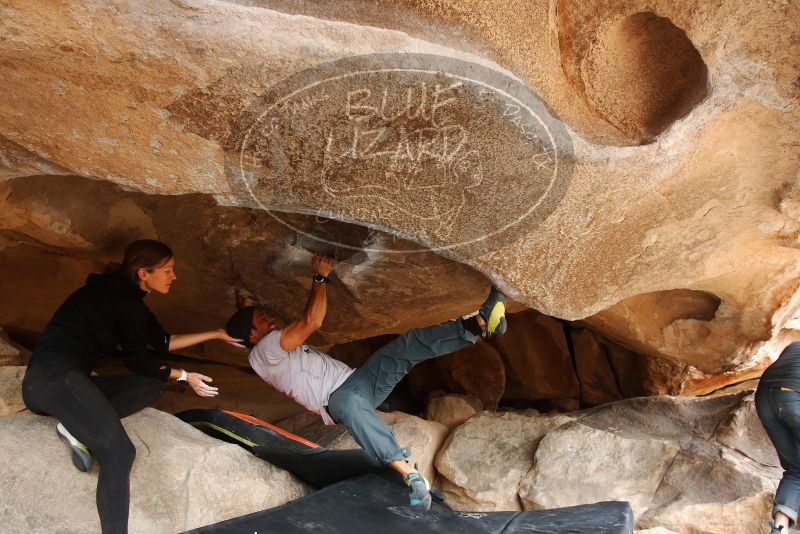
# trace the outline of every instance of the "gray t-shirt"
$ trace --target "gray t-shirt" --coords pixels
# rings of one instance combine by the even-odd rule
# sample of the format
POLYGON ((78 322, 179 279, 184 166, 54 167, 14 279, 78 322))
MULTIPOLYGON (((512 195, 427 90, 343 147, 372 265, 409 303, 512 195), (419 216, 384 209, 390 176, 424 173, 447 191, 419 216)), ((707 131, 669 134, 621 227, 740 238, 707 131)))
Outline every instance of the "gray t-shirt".
POLYGON ((342 362, 303 344, 288 352, 282 349, 280 345, 281 330, 277 330, 267 335, 253 348, 249 356, 250 365, 261 378, 279 391, 287 395, 310 411, 319 414, 327 426, 335 424, 325 409, 331 394, 355 371, 342 362))

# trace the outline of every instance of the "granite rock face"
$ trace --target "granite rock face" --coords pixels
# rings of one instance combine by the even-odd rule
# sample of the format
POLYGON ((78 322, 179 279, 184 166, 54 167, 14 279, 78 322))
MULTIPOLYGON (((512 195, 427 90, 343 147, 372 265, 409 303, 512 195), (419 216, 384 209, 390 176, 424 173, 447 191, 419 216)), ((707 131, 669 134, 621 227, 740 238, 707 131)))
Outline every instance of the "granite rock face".
POLYGON ((611 498, 629 501, 636 514, 638 529, 661 527, 679 532, 757 532, 767 520, 773 493, 783 471, 776 467, 774 455, 765 444, 766 434, 753 417, 752 395, 738 394, 706 398, 653 397, 625 400, 582 411, 553 416, 529 415, 522 413, 479 413, 454 430, 437 456, 436 465, 440 475, 440 484, 449 502, 459 511, 539 509, 588 503, 611 498), (480 449, 480 456, 469 453, 480 449))
POLYGON ((48 4, 7 1, 1 9, 0 176, 7 181, 0 193, 0 267, 3 281, 35 279, 26 309, 11 308, 23 283, 4 284, 0 323, 39 331, 58 300, 79 284, 88 271, 118 254, 124 241, 143 236, 163 238, 176 247, 183 269, 180 297, 157 307, 175 328, 200 323, 218 326, 230 311, 232 287, 245 286, 286 315, 296 314, 304 302, 305 250, 331 238, 352 255, 340 270, 331 318, 319 341, 323 346, 445 320, 475 308, 490 278, 523 304, 564 320, 586 319, 593 328, 635 352, 689 364, 710 375, 755 365, 794 333, 790 321, 797 308, 799 215, 796 149, 798 123, 796 2, 681 3, 544 1, 482 2, 284 2, 143 1, 134 8, 97 1, 48 4), (470 93, 451 93, 432 138, 425 123, 408 129, 410 115, 429 121, 432 96, 405 115, 384 110, 386 132, 424 131, 387 149, 360 129, 353 152, 342 135, 325 152, 327 134, 374 121, 384 87, 376 80, 337 86, 350 116, 330 115, 325 99, 298 100, 284 110, 298 120, 281 123, 282 145, 258 146, 259 194, 249 194, 232 177, 253 105, 291 76, 312 76, 325 63, 366 54, 424 53, 515 77, 554 113, 551 131, 563 131, 573 150, 563 161, 573 172, 556 196, 543 198, 541 218, 516 227, 511 239, 492 240, 481 232, 529 203, 527 185, 542 169, 505 140, 511 135, 470 93), (470 149, 438 175, 444 152, 435 152, 455 132, 468 133, 470 149), (322 226, 316 215, 382 230, 370 232, 322 226), (484 187, 488 169, 513 176, 503 188, 484 187), (387 253, 416 247, 411 242, 434 247, 450 260, 424 253, 387 253), (481 243, 448 247, 469 234, 481 243), (381 153, 367 162, 362 141, 381 153), (509 213, 491 209, 504 194, 509 213), (301 182, 285 183, 286 168, 301 182))
POLYGON ((549 431, 573 420, 572 416, 533 416, 522 413, 508 412, 501 413, 483 412, 468 420, 453 431, 436 457, 436 468, 439 474, 437 482, 452 507, 458 510, 521 510, 518 491, 520 482, 530 468, 533 456, 540 441, 549 431))
POLYGON ((741 453, 759 463, 768 466, 779 468, 780 464, 777 454, 767 434, 763 429, 755 408, 754 394, 748 392, 737 409, 721 424, 716 433, 715 439, 722 444, 741 453))
POLYGON ((677 445, 668 441, 656 439, 631 439, 608 431, 593 429, 578 422, 550 431, 540 442, 534 457, 535 466, 523 480, 520 488, 524 506, 531 509, 546 509, 561 506, 568 502, 573 503, 604 500, 628 500, 636 517, 648 508, 665 472, 672 462, 679 449, 677 445))
MULTIPOLYGON (((10 0, 0 6, 0 323, 11 332, 39 333, 62 300, 137 237, 160 238, 175 249, 179 281, 169 296, 148 296, 148 303, 171 333, 220 328, 233 310, 235 290, 245 287, 267 308, 288 322, 302 312, 308 294, 311 253, 333 254, 339 261, 329 289, 328 317, 311 343, 325 349, 455 318, 478 308, 492 282, 528 311, 509 316, 509 334, 416 370, 408 388, 422 406, 436 387, 478 397, 489 410, 505 402, 549 401, 563 408, 608 403, 566 416, 480 412, 456 428, 436 458, 441 484, 451 502, 464 509, 519 509, 594 499, 612 467, 591 461, 623 449, 621 491, 636 504, 641 528, 718 532, 732 524, 751 533, 766 511, 775 476, 774 458, 754 418, 752 402, 740 396, 613 401, 637 395, 704 393, 755 377, 788 342, 800 339, 800 192, 797 154, 800 126, 797 62, 800 7, 796 2, 534 1, 241 0, 228 2, 143 0, 130 5, 93 0, 44 3, 10 0), (545 491, 569 480, 565 460, 582 467, 591 480, 562 494, 545 491), (558 455, 560 437, 578 440, 569 458, 558 455), (499 99, 498 86, 506 88, 519 102, 499 99), (484 75, 482 90, 466 72, 484 75)), ((208 366, 237 366, 219 374, 222 389, 257 387, 240 351, 210 343, 188 353, 208 366)), ((427 473, 447 427, 399 415, 394 427, 422 450, 427 473)), ((197 511, 165 514, 164 530, 176 531, 209 518, 197 511)), ((226 401, 247 412, 263 409, 246 394, 233 393, 226 401)), ((26 355, 0 346, 0 365, 23 365, 26 355)), ((3 512, 5 522, 32 531, 49 525, 21 523, 15 507, 3 512)), ((163 401, 175 410, 185 405, 183 391, 168 391, 163 401)), ((66 518, 65 527, 82 532, 95 527, 66 518)), ((31 417, 26 414, 2 418, 5 425, 31 417)))
POLYGON ((511 399, 580 399, 580 386, 576 376, 567 340, 565 327, 562 322, 531 310, 507 316, 509 334, 493 338, 493 343, 502 357, 506 368, 507 379, 504 397, 511 399))
POLYGON ((10 415, 27 409, 22 398, 21 384, 26 370, 26 366, 2 366, 0 369, 0 416, 10 415))
POLYGON ((434 397, 430 400, 426 409, 425 419, 438 422, 446 426, 452 430, 483 409, 483 403, 476 397, 465 395, 457 395, 452 394, 434 397))
POLYGON ((485 409, 495 409, 505 394, 507 386, 508 370, 501 356, 494 346, 483 341, 479 341, 475 344, 464 348, 452 354, 424 362, 414 367, 408 377, 409 388, 412 395, 418 399, 424 399, 433 391, 439 390, 476 397, 485 409))
POLYGON ((6 332, 0 327, 0 366, 4 366, 9 365, 13 366, 18 365, 26 365, 31 353, 12 341, 6 332))
POLYGON ((592 406, 616 401, 622 399, 621 387, 604 348, 595 335, 589 330, 571 331, 572 344, 577 372, 581 388, 581 400, 584 405, 592 406))
MULTIPOLYGON (((122 421, 137 450, 131 477, 131 503, 129 527, 132 533, 150 534, 179 532, 282 504, 307 494, 310 489, 290 474, 251 455, 240 447, 213 439, 170 415, 151 409, 146 409, 122 421)), ((5 489, 0 509, 4 532, 11 534, 35 532, 55 532, 74 533, 99 532, 99 522, 94 501, 98 470, 96 464, 89 473, 81 473, 71 465, 68 451, 55 434, 55 421, 51 418, 25 413, 0 418, 0 447, 5 453, 0 456, 0 478, 5 489)))

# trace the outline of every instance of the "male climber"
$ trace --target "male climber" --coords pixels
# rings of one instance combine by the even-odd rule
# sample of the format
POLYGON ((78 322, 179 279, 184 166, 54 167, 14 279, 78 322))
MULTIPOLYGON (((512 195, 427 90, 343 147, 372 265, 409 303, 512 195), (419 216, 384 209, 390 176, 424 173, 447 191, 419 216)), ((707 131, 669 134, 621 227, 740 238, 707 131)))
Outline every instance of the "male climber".
POLYGON ((406 460, 410 455, 409 448, 401 448, 392 432, 375 410, 386 398, 397 384, 417 363, 453 352, 477 341, 478 337, 504 333, 506 329, 505 308, 506 297, 493 286, 487 299, 477 312, 463 318, 424 328, 413 329, 379 349, 357 370, 304 344, 309 336, 321 326, 326 314, 326 289, 333 263, 330 259, 314 255, 312 262, 314 272, 310 298, 302 316, 281 329, 276 318, 257 306, 240 308, 227 323, 227 333, 234 338, 241 339, 252 349, 249 356, 250 365, 262 379, 309 410, 320 415, 326 425, 342 423, 365 451, 402 475, 409 489, 410 505, 416 511, 427 511, 431 503, 429 482, 406 460))

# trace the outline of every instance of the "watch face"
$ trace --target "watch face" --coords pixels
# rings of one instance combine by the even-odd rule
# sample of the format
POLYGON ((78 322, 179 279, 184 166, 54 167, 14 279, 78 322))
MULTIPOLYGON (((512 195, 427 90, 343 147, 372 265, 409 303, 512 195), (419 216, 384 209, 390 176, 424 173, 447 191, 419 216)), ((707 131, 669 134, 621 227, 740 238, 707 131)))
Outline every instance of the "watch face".
POLYGON ((315 282, 325 282, 327 279, 324 275, 320 274, 317 274, 313 277, 315 282))

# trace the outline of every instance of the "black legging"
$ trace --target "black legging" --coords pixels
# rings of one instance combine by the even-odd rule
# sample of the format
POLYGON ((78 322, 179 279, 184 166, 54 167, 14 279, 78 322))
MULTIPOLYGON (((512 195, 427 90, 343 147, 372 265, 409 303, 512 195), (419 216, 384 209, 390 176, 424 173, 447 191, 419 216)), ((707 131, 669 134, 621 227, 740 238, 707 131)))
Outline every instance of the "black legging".
POLYGON ((138 375, 110 376, 87 376, 86 372, 78 369, 63 371, 52 374, 45 368, 29 368, 23 381, 22 391, 25 404, 32 412, 55 417, 77 439, 87 446, 100 467, 96 495, 96 502, 103 534, 125 534, 128 530, 128 523, 130 492, 130 471, 137 452, 119 420, 134 413, 155 402, 163 392, 164 382, 157 378, 138 375))

